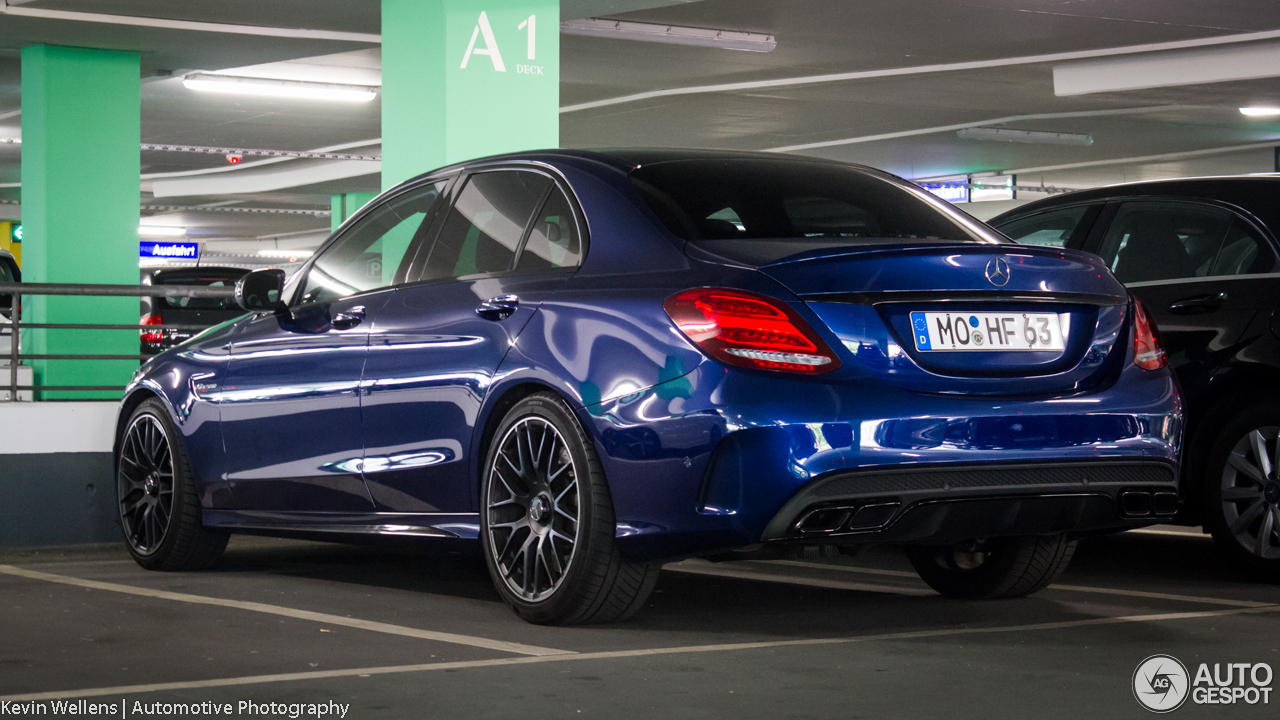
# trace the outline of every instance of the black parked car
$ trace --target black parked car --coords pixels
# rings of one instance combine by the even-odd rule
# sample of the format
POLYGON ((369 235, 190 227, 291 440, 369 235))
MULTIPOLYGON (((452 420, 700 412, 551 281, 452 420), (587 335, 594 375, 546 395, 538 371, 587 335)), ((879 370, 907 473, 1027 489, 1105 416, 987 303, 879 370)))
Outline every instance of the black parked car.
POLYGON ((1025 205, 989 221, 1017 242, 1085 250, 1097 254, 1153 315, 1182 387, 1187 414, 1182 484, 1185 499, 1178 519, 1187 524, 1204 524, 1219 546, 1242 569, 1258 579, 1280 580, 1280 327, 1280 174, 1132 183, 1064 194, 1025 205))
MULTIPOLYGON (((11 323, 12 304, 13 300, 12 295, 0 294, 0 357, 7 355, 10 351, 10 331, 5 326, 11 323)), ((12 283, 21 281, 21 272, 13 255, 5 250, 0 250, 0 283, 12 283)))
MULTIPOLYGON (((212 326, 245 314, 232 297, 214 298, 177 298, 152 297, 143 299, 141 325, 175 324, 179 325, 212 326)), ((234 287, 237 280, 248 273, 248 269, 227 267, 197 267, 155 270, 142 278, 142 285, 196 285, 234 287)), ((153 355, 180 343, 198 333, 197 329, 158 329, 140 331, 140 354, 153 355)))

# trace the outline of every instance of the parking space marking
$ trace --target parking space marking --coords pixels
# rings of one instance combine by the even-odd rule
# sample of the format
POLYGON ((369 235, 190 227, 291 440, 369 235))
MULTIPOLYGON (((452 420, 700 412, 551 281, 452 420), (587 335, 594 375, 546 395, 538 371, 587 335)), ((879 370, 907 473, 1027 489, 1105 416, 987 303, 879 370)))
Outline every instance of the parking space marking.
POLYGON ((662 569, 692 574, 788 584, 822 588, 917 596, 937 595, 931 589, 821 579, 724 567, 705 561, 683 561, 666 565, 662 569))
MULTIPOLYGON (((1046 589, 1073 592, 1102 594, 1149 599, 1155 599, 1204 604, 1249 608, 1268 607, 1270 603, 1198 596, 1130 590, 1101 587, 1057 584, 1055 583, 1046 589)), ((916 573, 850 566, 799 561, 791 561, 781 560, 768 562, 799 567, 898 577, 918 578, 916 573)), ((801 581, 796 584, 807 584, 801 581)), ((778 576, 785 578, 791 576, 778 576)))
POLYGON ((90 580, 29 570, 0 564, 0 573, 32 579, 125 594, 197 604, 210 605, 270 614, 326 624, 473 647, 528 656, 553 656, 573 654, 573 651, 554 649, 451 633, 432 631, 254 602, 250 602, 172 592, 90 580))
POLYGON ((1207 534, 1190 529, 1184 531, 1155 528, 1139 528, 1126 531, 1126 533, 1156 535, 1203 539, 1212 539, 1212 536, 1207 534))
POLYGON ((22 702, 107 696, 124 696, 155 692, 366 676, 559 662, 587 661, 805 646, 850 644, 879 641, 911 640, 971 635, 1024 632, 1133 623, 1173 621, 1273 612, 1280 610, 1280 604, 1262 607, 1211 611, 1120 616, 1022 625, 911 631, 873 635, 658 648, 479 660, 293 673, 73 690, 0 696, 0 701, 22 702))

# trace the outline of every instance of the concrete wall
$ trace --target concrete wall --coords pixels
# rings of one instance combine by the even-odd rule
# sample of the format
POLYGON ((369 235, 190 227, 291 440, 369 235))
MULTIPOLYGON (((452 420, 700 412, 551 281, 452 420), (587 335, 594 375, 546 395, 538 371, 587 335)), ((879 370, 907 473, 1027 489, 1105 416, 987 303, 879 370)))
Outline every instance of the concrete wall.
POLYGON ((121 538, 115 511, 111 446, 118 403, 112 402, 64 402, 30 403, 0 403, 0 546, 33 546, 116 541, 121 538))

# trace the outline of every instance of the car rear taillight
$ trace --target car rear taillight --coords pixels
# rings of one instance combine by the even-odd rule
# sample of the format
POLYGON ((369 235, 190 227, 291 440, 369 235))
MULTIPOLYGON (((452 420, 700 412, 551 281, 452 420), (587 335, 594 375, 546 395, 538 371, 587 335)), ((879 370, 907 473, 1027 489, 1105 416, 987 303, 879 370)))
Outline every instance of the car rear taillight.
MULTIPOLYGON (((160 344, 163 340, 163 333, 160 331, 141 331, 140 335, 142 342, 153 344, 160 344)), ((162 325, 163 321, 162 316, 155 314, 148 314, 141 317, 140 325, 146 326, 153 325, 162 325)))
POLYGON ((1158 329, 1143 303, 1135 298, 1134 303, 1134 363, 1141 369, 1150 371, 1164 368, 1168 366, 1168 360, 1161 341, 1158 329))
POLYGON ((733 366, 775 371, 809 374, 829 372, 840 367, 839 360, 828 346, 798 314, 782 301, 738 290, 710 288, 699 288, 678 293, 665 300, 664 308, 680 330, 712 358, 733 366))

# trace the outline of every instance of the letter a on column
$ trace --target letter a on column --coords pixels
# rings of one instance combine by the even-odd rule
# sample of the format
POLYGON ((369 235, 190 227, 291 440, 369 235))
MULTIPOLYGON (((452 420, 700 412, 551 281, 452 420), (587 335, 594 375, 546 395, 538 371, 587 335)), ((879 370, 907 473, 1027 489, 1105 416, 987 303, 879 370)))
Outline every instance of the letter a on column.
POLYGON ((472 54, 489 56, 493 64, 494 69, 498 72, 506 72, 505 67, 485 10, 481 12, 461 64, 461 69, 466 69, 472 54), (477 36, 482 34, 485 45, 484 49, 475 49, 477 36))

